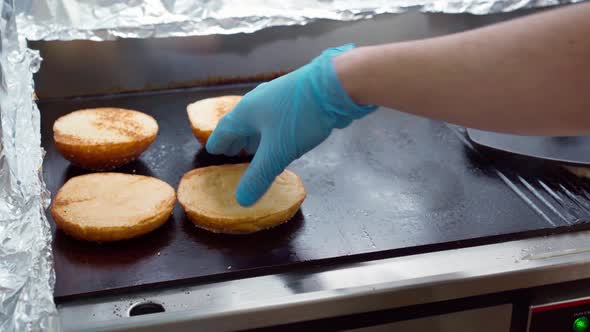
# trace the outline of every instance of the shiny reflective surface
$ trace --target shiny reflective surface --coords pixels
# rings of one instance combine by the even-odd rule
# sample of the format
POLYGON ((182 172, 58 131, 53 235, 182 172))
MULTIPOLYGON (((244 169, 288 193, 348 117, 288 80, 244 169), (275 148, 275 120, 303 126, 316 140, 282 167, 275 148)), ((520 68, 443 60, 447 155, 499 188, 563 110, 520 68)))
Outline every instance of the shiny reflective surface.
POLYGON ((479 145, 490 148, 508 152, 542 159, 567 163, 586 165, 590 165, 590 137, 586 136, 568 137, 523 136, 495 133, 478 130, 468 129, 468 137, 474 142, 479 145))
POLYGON ((122 330, 133 327, 136 331, 151 331, 163 328, 172 328, 188 331, 198 326, 200 331, 227 331, 322 318, 459 298, 581 279, 590 277, 590 253, 586 251, 564 255, 550 255, 551 252, 587 247, 590 232, 575 233, 409 256, 383 260, 315 269, 306 269, 273 275, 143 292, 135 294, 81 300, 60 305, 59 310, 66 330, 122 330), (132 304, 144 301, 155 301, 166 306, 166 313, 128 318, 127 311, 132 304), (528 259, 531 253, 548 257, 541 259, 528 259), (75 317, 88 317, 88 321, 81 321, 75 317))
POLYGON ((14 0, 1 0, 0 5, 0 331, 48 330, 52 328, 57 320, 57 312, 52 296, 54 280, 51 251, 51 236, 44 209, 48 203, 46 190, 39 170, 43 160, 43 152, 40 146, 40 114, 32 98, 34 92, 33 73, 39 69, 40 61, 39 54, 27 48, 19 37, 13 14, 14 0))
POLYGON ((59 0, 19 0, 17 8, 19 12, 18 25, 23 35, 32 40, 65 40, 82 39, 100 41, 118 38, 155 38, 221 34, 251 33, 266 28, 278 26, 305 25, 319 19, 324 19, 348 21, 371 18, 375 15, 385 13, 401 13, 409 9, 419 9, 426 12, 485 14, 514 11, 518 9, 551 6, 578 2, 581 0, 482 0, 478 1, 466 0, 398 0, 394 1, 374 0, 352 0, 340 1, 300 0, 296 2, 281 0, 268 1, 262 0, 251 0, 247 2, 231 0, 141 0, 87 0, 81 1, 59 0))

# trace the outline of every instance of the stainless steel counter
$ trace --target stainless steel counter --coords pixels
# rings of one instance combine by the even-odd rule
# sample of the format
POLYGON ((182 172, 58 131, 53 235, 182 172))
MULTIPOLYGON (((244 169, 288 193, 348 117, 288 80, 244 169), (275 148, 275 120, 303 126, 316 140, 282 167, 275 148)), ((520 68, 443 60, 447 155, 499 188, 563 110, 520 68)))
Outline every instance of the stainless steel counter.
POLYGON ((335 267, 330 267, 236 280, 150 291, 127 295, 82 300, 58 306, 65 330, 154 331, 164 329, 179 331, 191 331, 198 327, 199 331, 227 331, 276 325, 435 302, 590 278, 590 232, 575 233, 409 256, 335 267), (164 305, 165 312, 129 318, 128 310, 136 303, 154 302, 164 305))

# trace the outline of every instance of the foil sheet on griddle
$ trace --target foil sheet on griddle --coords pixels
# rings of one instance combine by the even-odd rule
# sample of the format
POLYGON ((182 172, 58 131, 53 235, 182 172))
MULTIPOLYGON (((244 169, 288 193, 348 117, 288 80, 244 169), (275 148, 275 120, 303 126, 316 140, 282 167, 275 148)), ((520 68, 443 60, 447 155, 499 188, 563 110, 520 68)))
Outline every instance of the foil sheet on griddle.
POLYGON ((298 1, 276 0, 251 0, 247 1, 233 0, 86 0, 82 1, 62 0, 17 0, 18 8, 20 12, 18 19, 19 27, 24 35, 31 40, 64 40, 85 39, 98 41, 119 38, 143 38, 248 33, 273 26, 304 25, 319 19, 325 19, 346 21, 370 18, 378 14, 391 13, 401 13, 410 9, 420 10, 425 12, 487 14, 512 11, 525 8, 533 8, 578 2, 581 0, 329 0, 306 0, 298 1))

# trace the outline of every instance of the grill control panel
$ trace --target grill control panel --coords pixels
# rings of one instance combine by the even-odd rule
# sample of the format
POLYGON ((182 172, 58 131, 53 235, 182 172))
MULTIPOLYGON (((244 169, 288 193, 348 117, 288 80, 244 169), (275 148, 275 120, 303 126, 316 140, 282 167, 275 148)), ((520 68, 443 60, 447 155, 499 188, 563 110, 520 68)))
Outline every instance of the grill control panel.
POLYGON ((570 332, 590 332, 590 297, 550 303, 541 305, 531 306, 529 312, 529 317, 528 332, 545 332, 549 331, 570 332))

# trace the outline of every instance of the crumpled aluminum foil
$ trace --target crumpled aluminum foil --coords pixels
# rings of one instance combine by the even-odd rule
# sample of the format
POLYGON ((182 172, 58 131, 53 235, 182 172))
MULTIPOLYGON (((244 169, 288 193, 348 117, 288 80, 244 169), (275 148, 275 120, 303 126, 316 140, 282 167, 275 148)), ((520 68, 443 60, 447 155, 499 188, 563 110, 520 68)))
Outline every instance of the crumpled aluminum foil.
POLYGON ((53 299, 54 273, 52 263, 50 228, 44 212, 49 203, 49 196, 42 179, 41 171, 43 151, 40 145, 40 115, 33 98, 33 73, 38 70, 41 60, 38 53, 26 48, 24 40, 17 35, 12 0, 0 0, 0 39, 1 43, 0 56, 0 331, 49 331, 57 329, 57 312, 53 299))
POLYGON ((539 7, 578 2, 584 0, 301 0, 295 1, 273 0, 77 0, 18 0, 18 24, 22 34, 31 40, 66 40, 85 39, 99 41, 120 38, 143 38, 245 33, 250 33, 267 27, 283 25, 303 25, 318 19, 345 20, 354 20, 370 18, 378 14, 403 12, 409 9, 416 9, 427 12, 484 14, 513 11, 517 9, 539 7))
POLYGON ((17 0, 0 0, 0 276, 0 331, 45 331, 58 329, 57 313, 52 294, 55 278, 52 266, 50 229, 44 212, 50 202, 41 174, 43 151, 40 145, 40 114, 33 100, 33 74, 39 67, 41 60, 39 54, 26 48, 24 38, 31 40, 66 40, 83 39, 99 41, 120 38, 140 38, 249 33, 268 27, 282 25, 303 25, 318 19, 345 20, 367 19, 382 13, 400 13, 412 8, 427 12, 486 14, 578 2, 582 0, 305 0, 295 1, 273 0, 17 0))

